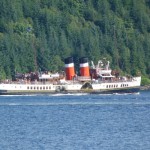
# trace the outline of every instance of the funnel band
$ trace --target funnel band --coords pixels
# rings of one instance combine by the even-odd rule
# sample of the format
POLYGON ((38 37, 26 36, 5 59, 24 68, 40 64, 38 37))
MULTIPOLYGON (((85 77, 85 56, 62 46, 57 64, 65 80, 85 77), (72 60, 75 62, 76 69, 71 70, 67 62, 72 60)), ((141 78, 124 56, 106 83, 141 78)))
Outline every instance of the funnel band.
POLYGON ((71 64, 65 64, 65 68, 74 67, 74 63, 69 63, 71 64))
POLYGON ((87 63, 82 63, 84 64, 80 64, 80 67, 88 67, 90 65, 87 63))

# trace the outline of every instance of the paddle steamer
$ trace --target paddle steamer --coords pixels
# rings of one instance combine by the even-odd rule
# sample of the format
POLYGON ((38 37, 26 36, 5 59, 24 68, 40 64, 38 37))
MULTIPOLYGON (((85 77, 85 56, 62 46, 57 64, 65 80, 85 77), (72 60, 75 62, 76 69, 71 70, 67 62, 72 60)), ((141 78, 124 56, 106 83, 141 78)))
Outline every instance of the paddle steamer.
POLYGON ((135 77, 119 76, 119 72, 115 72, 110 69, 109 61, 103 60, 104 61, 99 60, 97 64, 95 66, 93 62, 91 62, 92 66, 90 68, 89 64, 88 59, 87 57, 83 57, 79 59, 80 65, 79 70, 80 68, 80 75, 76 75, 74 65, 73 58, 69 57, 65 59, 65 71, 60 73, 52 73, 48 72, 38 73, 34 73, 27 75, 16 75, 17 81, 9 81, 1 82, 0 85, 0 94, 16 95, 25 94, 44 94, 65 93, 98 93, 102 94, 113 93, 129 93, 138 92, 141 82, 141 77, 135 77))

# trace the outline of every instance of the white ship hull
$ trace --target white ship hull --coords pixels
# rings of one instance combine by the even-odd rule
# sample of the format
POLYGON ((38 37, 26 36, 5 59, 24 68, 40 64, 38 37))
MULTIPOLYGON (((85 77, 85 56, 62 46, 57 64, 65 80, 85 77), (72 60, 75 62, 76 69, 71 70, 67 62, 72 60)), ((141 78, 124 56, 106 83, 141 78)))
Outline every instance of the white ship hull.
POLYGON ((102 81, 98 83, 87 82, 83 83, 76 83, 73 81, 68 82, 70 83, 62 84, 57 84, 55 85, 51 83, 41 84, 43 83, 32 83, 28 84, 22 83, 11 83, 5 84, 7 83, 1 83, 0 86, 0 94, 14 94, 12 95, 19 94, 42 94, 61 93, 127 93, 138 92, 140 85, 141 81, 141 77, 136 77, 131 80, 133 81, 124 81, 106 82, 102 81))

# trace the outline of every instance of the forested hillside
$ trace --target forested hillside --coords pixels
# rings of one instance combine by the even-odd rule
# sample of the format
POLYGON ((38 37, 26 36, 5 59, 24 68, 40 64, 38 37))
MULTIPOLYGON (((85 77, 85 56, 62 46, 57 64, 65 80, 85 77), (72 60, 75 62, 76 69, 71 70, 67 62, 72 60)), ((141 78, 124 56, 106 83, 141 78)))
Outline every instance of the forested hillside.
POLYGON ((115 69, 121 70, 125 73, 134 75, 141 74, 145 76, 150 74, 150 0, 0 0, 0 79, 11 78, 15 72, 27 72, 41 70, 60 70, 64 65, 64 57, 73 56, 76 64, 81 56, 87 56, 91 60, 97 61, 100 58, 106 57, 111 62, 111 66, 115 69))

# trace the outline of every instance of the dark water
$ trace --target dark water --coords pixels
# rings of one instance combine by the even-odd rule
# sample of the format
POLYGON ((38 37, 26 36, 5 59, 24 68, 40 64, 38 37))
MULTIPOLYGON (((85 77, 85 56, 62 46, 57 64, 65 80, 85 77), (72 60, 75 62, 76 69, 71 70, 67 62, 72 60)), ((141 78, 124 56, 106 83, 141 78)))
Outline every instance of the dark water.
POLYGON ((150 150, 150 92, 144 91, 139 94, 123 95, 61 95, 17 96, 0 96, 0 150, 150 150))

